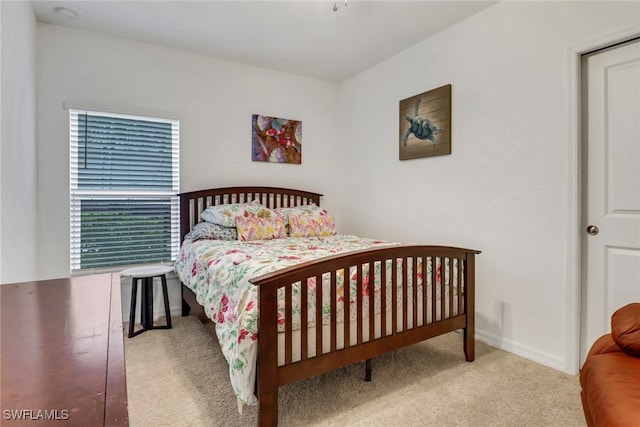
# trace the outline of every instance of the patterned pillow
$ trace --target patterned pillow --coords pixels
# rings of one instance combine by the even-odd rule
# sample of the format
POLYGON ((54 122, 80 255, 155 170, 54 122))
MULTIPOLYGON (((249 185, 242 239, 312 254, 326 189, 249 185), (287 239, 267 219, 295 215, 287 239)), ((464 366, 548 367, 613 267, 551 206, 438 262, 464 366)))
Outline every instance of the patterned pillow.
POLYGON ((319 215, 304 215, 306 214, 291 216, 289 218, 289 235, 292 237, 307 237, 328 236, 336 234, 336 227, 333 215, 326 213, 319 215))
POLYGON ((283 207, 274 209, 273 212, 274 214, 283 218, 284 219, 288 237, 293 235, 291 233, 290 222, 290 217, 302 215, 312 216, 323 215, 329 214, 326 210, 321 208, 312 202, 311 204, 306 205, 302 205, 294 207, 283 207))
POLYGON ((256 214, 260 211, 266 209, 262 204, 255 200, 249 203, 244 203, 222 204, 208 207, 201 214, 201 220, 227 227, 235 227, 235 217, 239 215, 244 215, 246 212, 256 214))
POLYGON ((293 207, 284 207, 278 208, 274 210, 275 215, 284 217, 287 224, 289 217, 299 215, 322 215, 327 214, 327 211, 312 203, 313 204, 304 205, 293 207))
POLYGON ((281 217, 273 216, 268 216, 260 217, 256 215, 240 215, 235 217, 238 240, 244 241, 257 240, 266 240, 284 238, 287 236, 284 222, 281 217))
POLYGON ((191 240, 194 241, 203 239, 224 240, 237 240, 238 238, 236 227, 226 227, 208 222, 202 222, 195 225, 190 232, 191 240))

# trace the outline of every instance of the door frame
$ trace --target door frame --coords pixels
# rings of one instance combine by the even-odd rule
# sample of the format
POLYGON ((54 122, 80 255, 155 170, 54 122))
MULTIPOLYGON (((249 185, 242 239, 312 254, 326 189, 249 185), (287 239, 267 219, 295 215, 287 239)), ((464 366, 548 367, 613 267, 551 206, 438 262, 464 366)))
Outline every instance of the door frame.
POLYGON ((575 375, 579 372, 580 366, 581 306, 583 233, 582 228, 583 213, 582 208, 582 131, 581 110, 582 106, 581 87, 581 56, 586 53, 620 43, 640 36, 640 23, 605 35, 569 49, 568 56, 568 68, 569 76, 568 80, 569 116, 569 210, 567 279, 567 302, 566 321, 567 341, 565 367, 565 372, 575 375))

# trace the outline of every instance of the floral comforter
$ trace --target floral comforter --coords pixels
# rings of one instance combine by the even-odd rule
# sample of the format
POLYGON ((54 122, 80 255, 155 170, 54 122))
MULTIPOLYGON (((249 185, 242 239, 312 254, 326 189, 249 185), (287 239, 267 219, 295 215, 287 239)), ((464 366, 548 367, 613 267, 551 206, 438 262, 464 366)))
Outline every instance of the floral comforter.
POLYGON ((258 326, 258 304, 256 287, 248 281, 252 278, 303 262, 343 253, 398 244, 348 235, 336 235, 327 237, 312 237, 249 241, 200 240, 192 241, 188 238, 184 241, 174 268, 181 282, 194 291, 197 301, 203 306, 208 317, 215 322, 219 344, 229 364, 231 382, 237 397, 245 404, 255 404, 254 388, 256 373, 258 326))

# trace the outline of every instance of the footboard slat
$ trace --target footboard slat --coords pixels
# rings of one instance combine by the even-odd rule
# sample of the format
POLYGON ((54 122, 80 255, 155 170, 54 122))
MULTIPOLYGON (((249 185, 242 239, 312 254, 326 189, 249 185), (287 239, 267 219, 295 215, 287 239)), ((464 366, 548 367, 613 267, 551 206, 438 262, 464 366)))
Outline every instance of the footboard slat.
POLYGON ((363 321, 362 323, 363 315, 363 290, 362 269, 362 265, 359 263, 356 267, 357 271, 356 284, 356 319, 357 341, 357 345, 362 344, 363 336, 363 321))
POLYGON ((439 312, 440 306, 438 297, 439 291, 439 287, 441 279, 442 258, 438 257, 435 260, 436 269, 435 274, 435 280, 432 284, 432 297, 433 313, 433 317, 432 322, 434 323, 439 320, 439 312))
POLYGON ((376 269, 374 264, 368 263, 369 279, 369 293, 368 297, 369 311, 368 316, 369 320, 368 331, 368 340, 374 339, 372 338, 376 336, 375 314, 376 296, 375 288, 374 283, 375 284, 378 278, 376 274, 376 269))
POLYGON ((411 278, 412 300, 412 307, 413 321, 412 326, 415 327, 418 325, 418 276, 417 271, 418 265, 418 261, 417 257, 412 257, 412 274, 411 278))
POLYGON ((264 425, 273 425, 273 405, 277 403, 277 387, 359 361, 457 329, 464 329, 464 349, 467 360, 473 360, 474 354, 474 268, 474 255, 480 252, 465 249, 431 246, 390 246, 379 249, 355 252, 310 262, 272 273, 250 280, 258 288, 259 316, 258 392, 261 420, 267 420, 264 425), (281 308, 278 304, 278 292, 285 293, 281 308), (278 344, 278 327, 282 336, 278 344), (313 340, 316 349, 311 351, 313 340), (272 405, 263 409, 263 404, 272 405))
POLYGON ((449 266, 449 271, 448 290, 447 288, 448 295, 447 300, 448 304, 449 316, 453 315, 454 288, 453 284, 455 276, 454 275, 454 264, 458 261, 454 259, 450 259, 449 266))
POLYGON ((330 280, 331 284, 330 289, 330 299, 331 303, 330 314, 330 331, 331 335, 330 340, 330 351, 335 352, 337 348, 337 297, 337 289, 336 272, 331 270, 330 275, 330 280))
POLYGON ((344 332, 344 343, 343 348, 345 349, 350 347, 350 339, 346 338, 351 336, 351 324, 350 320, 351 316, 350 311, 350 304, 346 302, 351 301, 351 290, 349 272, 349 267, 345 265, 342 269, 344 275, 343 296, 343 308, 344 314, 343 318, 344 332))
POLYGON ((398 327, 397 323, 398 317, 398 303, 397 280, 397 259, 393 258, 391 263, 392 295, 392 327, 391 334, 396 334, 398 331, 398 327))
POLYGON ((408 288, 409 288, 407 280, 408 274, 408 269, 407 260, 402 259, 402 267, 401 271, 402 275, 402 282, 406 286, 402 286, 403 291, 402 302, 402 331, 406 331, 408 328, 408 313, 409 309, 408 292, 408 288))
POLYGON ((445 318, 446 302, 446 296, 447 280, 451 280, 451 277, 447 278, 447 264, 448 258, 444 257, 441 260, 441 278, 440 283, 438 283, 439 296, 440 304, 440 319, 445 318))
POLYGON ((421 292, 422 300, 422 308, 423 306, 422 315, 423 313, 422 325, 428 324, 428 293, 429 287, 428 289, 429 278, 428 274, 429 258, 424 256, 422 259, 422 294, 421 292))
MULTIPOLYGON (((323 295, 322 276, 319 274, 315 276, 316 280, 316 286, 315 284, 316 294, 315 303, 316 315, 315 323, 316 327, 316 351, 315 353, 317 357, 322 354, 323 344, 323 327, 322 329, 323 321, 322 309, 323 295)), ((301 304, 306 306, 307 304, 306 300, 301 304)), ((289 312, 287 312, 287 315, 290 315, 289 312)), ((306 283, 306 280, 303 282, 306 283)))
MULTIPOLYGON (((308 339, 308 330, 309 326, 308 317, 308 304, 301 304, 301 323, 300 327, 301 333, 301 360, 307 359, 308 355, 309 342, 308 339)), ((301 286, 301 301, 303 302, 308 301, 308 286, 301 286)))
POLYGON ((458 266, 457 285, 458 292, 457 293, 457 299, 458 309, 457 313, 462 313, 463 311, 463 286, 462 282, 463 278, 462 262, 458 262, 458 266))
MULTIPOLYGON (((387 307, 387 287, 388 289, 387 281, 386 268, 388 261, 384 259, 381 263, 381 291, 380 293, 381 307, 387 307)), ((387 336, 387 310, 381 310, 380 334, 381 338, 387 336)))
MULTIPOLYGON (((292 338, 292 322, 289 321, 285 323, 285 364, 291 364, 292 360, 292 351, 293 347, 292 338)), ((285 313, 291 313, 292 303, 292 290, 290 285, 284 288, 285 296, 285 313)))

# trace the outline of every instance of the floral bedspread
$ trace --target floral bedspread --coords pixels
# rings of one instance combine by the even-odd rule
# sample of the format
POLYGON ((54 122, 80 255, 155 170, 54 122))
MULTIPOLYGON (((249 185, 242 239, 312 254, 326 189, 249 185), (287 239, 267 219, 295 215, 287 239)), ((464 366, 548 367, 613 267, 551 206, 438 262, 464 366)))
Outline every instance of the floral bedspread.
POLYGON ((251 278, 304 262, 338 254, 370 248, 395 245, 395 243, 347 235, 335 235, 326 237, 303 237, 243 242, 239 241, 210 240, 184 241, 174 268, 181 282, 194 291, 197 301, 203 306, 208 317, 215 322, 219 344, 229 364, 231 382, 237 397, 245 404, 255 404, 254 388, 256 373, 258 326, 258 310, 257 289, 249 282, 251 278))

